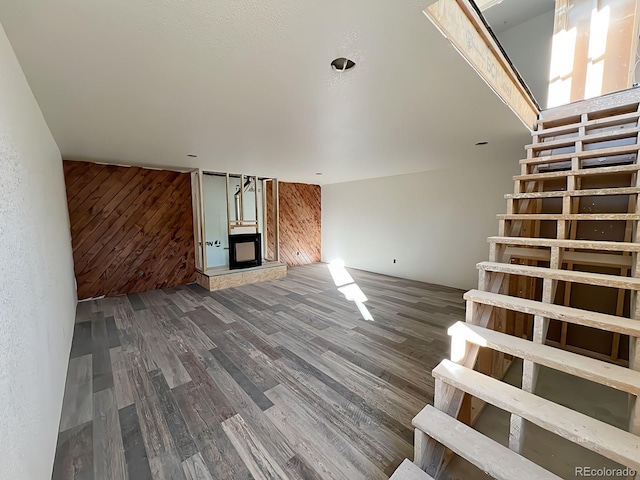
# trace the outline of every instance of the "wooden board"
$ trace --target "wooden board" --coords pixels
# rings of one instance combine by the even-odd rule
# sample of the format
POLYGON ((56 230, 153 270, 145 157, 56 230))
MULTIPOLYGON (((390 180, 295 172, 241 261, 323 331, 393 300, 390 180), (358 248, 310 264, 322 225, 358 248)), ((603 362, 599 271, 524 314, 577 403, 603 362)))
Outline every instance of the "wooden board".
POLYGON ((390 478, 389 480, 433 480, 433 477, 430 476, 423 471, 408 459, 405 459, 400 465, 390 478))
POLYGON ((471 394, 499 408, 513 413, 545 429, 621 464, 634 469, 640 469, 640 437, 543 398, 444 359, 432 372, 434 377, 456 388, 471 394))
POLYGON ((494 478, 504 480, 511 480, 515 478, 543 479, 556 480, 560 478, 505 447, 433 407, 428 405, 411 421, 415 427, 449 448, 494 478))
POLYGON ((569 307, 534 301, 522 298, 503 295, 475 290, 471 290, 464 294, 464 299, 478 303, 544 317, 559 320, 593 328, 635 336, 640 336, 640 325, 632 319, 569 307))
POLYGON ((534 130, 538 117, 538 109, 535 103, 522 85, 516 73, 475 11, 465 2, 459 2, 455 0, 439 0, 427 8, 424 13, 460 53, 487 84, 506 104, 530 130, 534 130))
POLYGON ((110 296, 186 284, 195 280, 193 221, 191 201, 191 182, 189 174, 132 167, 120 167, 82 162, 64 161, 76 278, 78 283, 78 298, 83 299, 105 295, 110 296))
MULTIPOLYGON (((630 110, 636 110, 632 107, 640 102, 640 89, 636 88, 631 88, 622 91, 596 97, 544 110, 540 114, 540 125, 543 126, 558 124, 567 125, 569 119, 587 112, 590 116, 596 114, 602 111, 608 111, 618 108, 630 110)), ((565 132, 566 126, 553 126, 545 129, 540 133, 551 133, 560 134, 565 132)), ((585 123, 585 126, 591 126, 594 124, 603 125, 607 125, 607 120, 598 121, 595 119, 585 123)), ((637 118, 637 113, 628 112, 626 119, 633 119, 637 118)), ((581 122, 571 122, 574 123, 583 123, 581 122)))
POLYGON ((640 251, 640 244, 636 243, 580 240, 551 239, 543 238, 511 237, 502 237, 495 236, 487 238, 489 243, 498 243, 508 245, 535 246, 536 247, 548 247, 571 248, 610 251, 636 252, 640 251))
POLYGON ((198 284, 210 291, 218 290, 241 286, 285 277, 287 272, 287 266, 277 262, 273 262, 273 264, 264 264, 260 267, 246 269, 232 270, 219 275, 197 272, 196 275, 198 284))
MULTIPOLYGON (((279 199, 279 247, 280 261, 290 266, 295 266, 309 264, 321 261, 321 189, 319 185, 295 183, 278 182, 279 199)), ((267 189, 267 198, 268 212, 272 212, 271 185, 267 189)), ((273 227, 271 230, 267 229, 267 244, 268 248, 273 245, 273 227)), ((271 216, 268 220, 270 227, 273 223, 271 216)))
POLYGON ((607 275, 595 273, 529 266, 513 264, 507 264, 495 262, 481 262, 477 264, 477 269, 489 272, 495 272, 513 275, 518 275, 577 283, 582 283, 591 285, 633 290, 640 290, 640 278, 628 277, 616 275, 607 275))
POLYGON ((469 323, 457 322, 448 329, 449 336, 496 350, 577 376, 620 390, 640 396, 640 373, 623 367, 541 344, 481 327, 469 323))

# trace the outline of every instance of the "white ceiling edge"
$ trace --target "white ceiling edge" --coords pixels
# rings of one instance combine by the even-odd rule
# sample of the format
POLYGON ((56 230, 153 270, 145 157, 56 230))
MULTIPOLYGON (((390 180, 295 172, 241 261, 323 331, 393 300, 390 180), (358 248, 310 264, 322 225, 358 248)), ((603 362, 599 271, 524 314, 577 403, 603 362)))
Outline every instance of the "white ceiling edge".
POLYGON ((241 173, 306 183, 327 184, 428 171, 501 157, 519 160, 530 133, 421 12, 430 2, 355 1, 326 3, 281 1, 273 5, 258 5, 249 0, 212 2, 201 0, 186 3, 176 0, 131 2, 122 0, 108 2, 24 0, 0 3, 0 17, 64 159, 241 173), (332 71, 329 62, 340 55, 355 60, 356 68, 344 73, 332 71), (487 140, 489 145, 479 150, 474 143, 487 140))

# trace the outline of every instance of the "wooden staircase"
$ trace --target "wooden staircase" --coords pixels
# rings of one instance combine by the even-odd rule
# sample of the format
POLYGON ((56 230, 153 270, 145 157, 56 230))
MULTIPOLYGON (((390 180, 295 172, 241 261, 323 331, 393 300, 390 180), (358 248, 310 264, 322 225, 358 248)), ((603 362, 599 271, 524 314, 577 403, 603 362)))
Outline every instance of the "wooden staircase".
POLYGON ((490 247, 489 261, 478 263, 479 277, 478 289, 466 292, 466 320, 450 326, 451 359, 442 361, 432 372, 435 379, 434 407, 429 405, 414 418, 415 436, 414 464, 427 476, 403 475, 400 468, 392 478, 438 478, 451 454, 459 455, 497 479, 560 478, 521 455, 527 421, 640 473, 640 332, 640 232, 637 225, 640 218, 640 160, 640 88, 543 111, 524 160, 520 160, 521 174, 514 177, 515 192, 507 195, 507 213, 499 216, 499 235, 488 239, 490 247), (538 371, 541 365, 622 391, 629 395, 629 425, 626 431, 536 395, 538 371), (485 404, 493 405, 511 414, 508 449, 471 428, 485 404), (523 359, 522 388, 501 381, 515 358, 523 359))

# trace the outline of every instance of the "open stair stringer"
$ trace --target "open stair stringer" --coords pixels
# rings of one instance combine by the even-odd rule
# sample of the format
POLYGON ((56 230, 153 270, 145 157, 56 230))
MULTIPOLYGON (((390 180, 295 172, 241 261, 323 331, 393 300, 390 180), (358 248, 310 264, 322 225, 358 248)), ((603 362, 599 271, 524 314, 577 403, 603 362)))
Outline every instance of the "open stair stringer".
POLYGON ((434 406, 428 405, 412 420, 415 428, 414 464, 432 478, 438 479, 451 453, 461 456, 495 478, 560 478, 521 456, 527 421, 606 457, 635 472, 640 471, 640 305, 640 229, 640 172, 640 89, 635 89, 542 112, 525 159, 520 160, 521 173, 514 177, 514 194, 506 194, 507 214, 498 215, 499 234, 488 239, 490 247, 489 261, 479 263, 478 289, 466 293, 466 318, 449 329, 452 345, 451 360, 445 360, 433 370, 435 381, 434 406), (536 396, 535 390, 540 365, 626 392, 629 396, 630 420, 626 431, 536 396), (511 413, 508 449, 470 428, 487 402, 511 413), (609 354, 596 353, 570 343, 568 334, 575 325, 605 332, 612 339, 609 354), (605 313, 575 306, 575 293, 584 285, 615 294, 615 310, 605 313), (506 384, 502 379, 514 357, 523 360, 522 389, 506 384), (611 232, 615 223, 618 235, 589 235, 589 231, 611 232), (549 337, 549 323, 554 322, 554 337, 549 337))

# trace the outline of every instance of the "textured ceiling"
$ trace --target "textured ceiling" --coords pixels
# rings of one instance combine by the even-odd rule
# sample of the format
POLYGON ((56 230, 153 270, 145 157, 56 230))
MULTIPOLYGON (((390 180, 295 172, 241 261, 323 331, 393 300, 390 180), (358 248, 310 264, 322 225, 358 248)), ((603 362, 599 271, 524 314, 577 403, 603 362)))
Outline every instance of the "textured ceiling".
POLYGON ((350 0, 338 1, 281 0, 273 3, 251 0, 0 0, 0 18, 64 158, 194 167, 278 177, 283 180, 328 183, 422 171, 504 155, 518 159, 529 133, 421 13, 429 1, 350 0), (332 72, 330 62, 341 55, 353 59, 357 66, 349 72, 332 72), (474 147, 479 140, 489 140, 489 146, 474 147))

